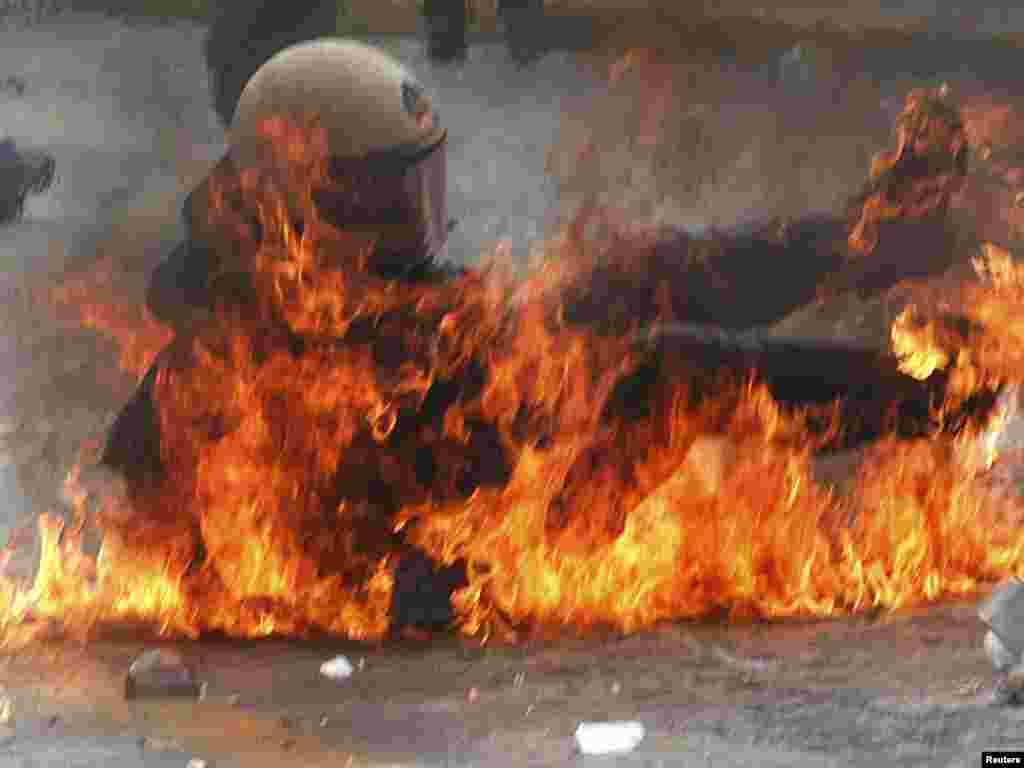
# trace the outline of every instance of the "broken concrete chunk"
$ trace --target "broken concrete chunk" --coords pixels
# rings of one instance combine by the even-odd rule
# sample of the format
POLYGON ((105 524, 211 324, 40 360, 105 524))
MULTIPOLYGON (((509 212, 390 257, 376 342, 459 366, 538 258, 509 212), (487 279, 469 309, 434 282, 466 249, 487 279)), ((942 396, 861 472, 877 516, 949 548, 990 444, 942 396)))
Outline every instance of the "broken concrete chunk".
POLYGON ((991 630, 1007 653, 1015 656, 1018 662, 1024 654, 1024 582, 1013 579, 997 587, 988 599, 979 607, 978 614, 980 618, 991 630))
POLYGON ((199 697, 200 685, 182 656, 174 651, 158 649, 145 652, 132 663, 127 676, 126 687, 126 699, 157 697, 199 697))
POLYGON ((620 754, 632 751, 645 737, 645 729, 642 723, 634 721, 612 721, 610 722, 582 722, 578 727, 575 735, 577 746, 583 755, 601 755, 620 754))

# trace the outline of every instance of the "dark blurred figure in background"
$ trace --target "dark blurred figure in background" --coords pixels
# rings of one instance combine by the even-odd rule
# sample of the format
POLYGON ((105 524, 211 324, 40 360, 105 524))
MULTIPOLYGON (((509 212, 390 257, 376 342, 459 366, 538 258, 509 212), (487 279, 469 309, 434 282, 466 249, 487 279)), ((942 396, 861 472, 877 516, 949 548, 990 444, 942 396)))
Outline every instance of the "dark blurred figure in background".
POLYGON ((430 60, 441 63, 461 63, 466 60, 468 48, 467 32, 471 18, 468 0, 423 0, 422 11, 427 33, 427 50, 430 60))
POLYGON ((525 65, 537 59, 543 53, 540 43, 544 27, 544 0, 499 0, 497 10, 502 26, 504 39, 509 52, 514 61, 521 65, 525 65))
POLYGON ((319 37, 333 35, 337 30, 338 0, 218 0, 210 24, 210 30, 204 45, 204 53, 211 80, 214 108, 224 125, 230 125, 238 99, 245 85, 258 68, 277 52, 291 45, 319 37))
MULTIPOLYGON (((472 0, 423 0, 422 12, 426 26, 428 55, 433 61, 443 63, 462 63, 467 59, 468 45, 468 28, 473 19, 472 0)), ((544 31, 544 0, 498 0, 497 13, 509 53, 518 64, 524 65, 536 60, 542 52, 540 41, 544 31)))

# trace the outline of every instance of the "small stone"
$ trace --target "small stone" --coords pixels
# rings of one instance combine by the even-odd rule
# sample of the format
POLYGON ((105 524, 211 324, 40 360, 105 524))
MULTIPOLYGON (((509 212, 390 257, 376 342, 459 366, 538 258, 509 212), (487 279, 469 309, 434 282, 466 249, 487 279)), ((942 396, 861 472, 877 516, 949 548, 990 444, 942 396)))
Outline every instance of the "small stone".
POLYGON ((191 670, 181 655, 173 651, 158 649, 145 652, 132 663, 127 676, 126 685, 126 699, 155 697, 199 697, 200 687, 191 670))
POLYGON ((241 698, 239 693, 235 693, 227 696, 227 703, 231 706, 238 706, 241 698))
POLYGON ((340 655, 323 663, 320 668, 321 675, 333 680, 339 680, 346 679, 351 676, 354 670, 353 666, 345 656, 340 655))

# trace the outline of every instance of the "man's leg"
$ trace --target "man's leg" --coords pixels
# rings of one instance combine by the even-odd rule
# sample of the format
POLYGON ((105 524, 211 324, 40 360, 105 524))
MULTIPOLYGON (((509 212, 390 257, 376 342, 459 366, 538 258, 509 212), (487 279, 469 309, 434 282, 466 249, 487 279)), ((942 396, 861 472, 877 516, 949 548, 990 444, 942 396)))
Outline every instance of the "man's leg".
POLYGON ((525 64, 537 58, 542 50, 539 41, 543 31, 544 15, 544 0, 498 0, 498 14, 502 23, 504 39, 509 52, 515 61, 521 64, 525 64))
POLYGON ((428 38, 427 42, 428 54, 432 60, 444 63, 465 61, 468 50, 468 14, 465 0, 424 0, 423 13, 428 38))

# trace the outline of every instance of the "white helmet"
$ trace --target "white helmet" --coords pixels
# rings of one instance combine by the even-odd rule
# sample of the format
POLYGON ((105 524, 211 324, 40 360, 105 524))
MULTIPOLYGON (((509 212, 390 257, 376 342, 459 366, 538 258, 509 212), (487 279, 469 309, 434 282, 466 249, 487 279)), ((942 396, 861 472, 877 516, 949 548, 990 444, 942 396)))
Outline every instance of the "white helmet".
POLYGON ((352 40, 324 38, 286 48, 267 61, 251 78, 242 92, 230 130, 231 149, 241 160, 250 148, 260 121, 265 118, 279 116, 301 119, 317 117, 327 133, 331 154, 339 158, 362 158, 373 153, 391 151, 398 148, 414 152, 433 146, 444 138, 444 132, 436 123, 432 105, 415 76, 398 62, 379 49, 352 40))
POLYGON ((317 201, 320 214, 343 229, 371 232, 378 244, 373 263, 380 271, 400 273, 434 259, 447 238, 445 154, 446 132, 439 126, 433 104, 414 75, 383 51, 352 40, 325 38, 285 48, 266 62, 251 78, 241 95, 229 133, 231 161, 238 169, 261 163, 267 142, 258 129, 267 118, 282 117, 303 124, 315 118, 326 134, 332 175, 345 182, 330 187, 317 201))

